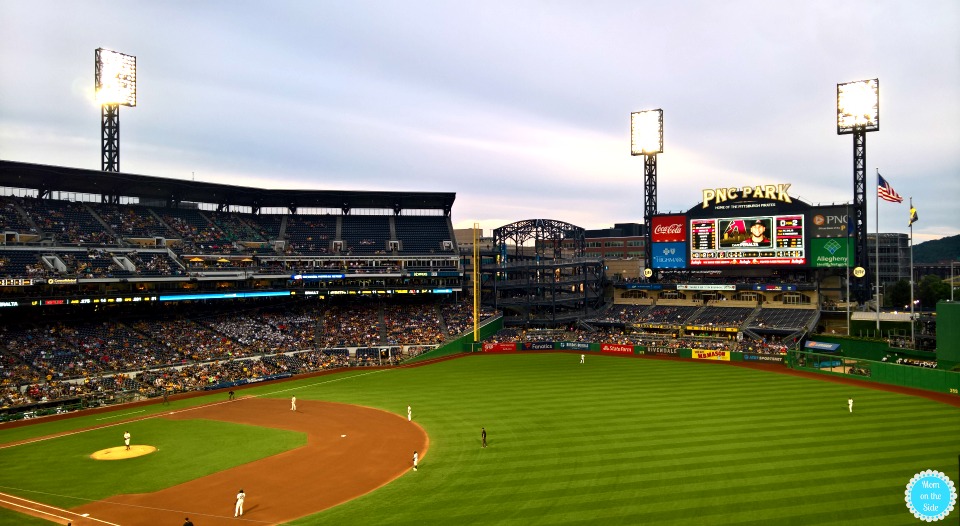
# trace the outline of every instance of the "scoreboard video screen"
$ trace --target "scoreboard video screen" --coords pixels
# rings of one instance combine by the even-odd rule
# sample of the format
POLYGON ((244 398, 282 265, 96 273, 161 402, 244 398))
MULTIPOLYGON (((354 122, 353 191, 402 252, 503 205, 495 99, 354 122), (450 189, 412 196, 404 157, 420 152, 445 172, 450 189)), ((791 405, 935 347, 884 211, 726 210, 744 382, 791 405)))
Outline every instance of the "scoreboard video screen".
POLYGON ((765 265, 769 266, 802 265, 807 264, 804 214, 784 215, 691 219, 689 224, 690 240, 690 266, 765 265))

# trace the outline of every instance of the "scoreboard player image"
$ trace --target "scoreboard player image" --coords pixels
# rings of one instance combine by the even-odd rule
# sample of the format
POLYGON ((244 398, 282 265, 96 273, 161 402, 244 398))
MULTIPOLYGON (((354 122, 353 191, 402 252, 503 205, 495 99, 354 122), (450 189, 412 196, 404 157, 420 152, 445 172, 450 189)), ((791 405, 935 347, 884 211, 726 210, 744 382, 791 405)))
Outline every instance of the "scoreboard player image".
POLYGON ((771 234, 773 218, 769 217, 762 217, 758 218, 724 219, 718 220, 718 230, 721 234, 718 241, 720 249, 729 249, 735 247, 766 248, 772 248, 771 234))

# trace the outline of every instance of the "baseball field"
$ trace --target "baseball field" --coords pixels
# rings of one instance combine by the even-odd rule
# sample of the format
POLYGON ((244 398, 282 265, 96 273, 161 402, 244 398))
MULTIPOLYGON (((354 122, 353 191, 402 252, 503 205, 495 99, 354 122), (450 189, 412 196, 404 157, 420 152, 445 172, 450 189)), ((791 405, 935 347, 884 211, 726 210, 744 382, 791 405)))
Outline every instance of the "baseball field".
POLYGON ((238 390, 235 402, 222 393, 130 407, 0 430, 0 498, 9 509, 45 508, 48 521, 0 508, 0 524, 181 524, 188 515, 197 526, 224 524, 418 524, 918 524, 903 502, 905 487, 916 473, 932 468, 959 482, 960 408, 922 397, 724 364, 589 354, 581 366, 578 354, 538 353, 469 356, 417 367, 352 370, 238 390), (124 431, 132 433, 133 443, 155 446, 158 451, 135 458, 105 461, 89 458, 96 451, 121 445, 124 431), (242 487, 247 495, 243 517, 233 518, 235 493, 242 487), (414 449, 420 453, 419 471, 411 470, 414 449), (480 428, 487 430, 488 448, 481 448, 480 428), (290 396, 297 396, 297 411, 290 411, 290 396), (407 422, 406 406, 412 406, 413 422, 407 422))

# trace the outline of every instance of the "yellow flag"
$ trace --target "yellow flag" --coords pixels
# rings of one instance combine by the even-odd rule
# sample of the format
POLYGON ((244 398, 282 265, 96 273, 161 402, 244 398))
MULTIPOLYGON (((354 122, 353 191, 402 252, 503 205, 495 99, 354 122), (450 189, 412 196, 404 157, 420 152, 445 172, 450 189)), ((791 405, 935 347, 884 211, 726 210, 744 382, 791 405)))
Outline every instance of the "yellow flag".
POLYGON ((911 207, 910 212, 910 218, 908 226, 912 226, 914 222, 918 221, 918 217, 916 209, 917 208, 911 207))

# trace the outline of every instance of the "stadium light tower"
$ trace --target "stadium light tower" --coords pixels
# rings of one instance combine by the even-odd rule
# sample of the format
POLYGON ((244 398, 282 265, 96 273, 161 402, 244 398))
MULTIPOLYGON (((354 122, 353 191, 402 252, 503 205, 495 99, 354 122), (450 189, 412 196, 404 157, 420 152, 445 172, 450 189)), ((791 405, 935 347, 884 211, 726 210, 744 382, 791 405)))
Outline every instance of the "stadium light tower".
POLYGON ((102 172, 119 172, 119 105, 136 107, 136 57, 98 47, 95 51, 95 94, 97 103, 101 105, 101 148, 102 172))
POLYGON ((866 171, 866 132, 879 131, 879 79, 871 79, 837 84, 837 135, 852 134, 854 138, 853 159, 854 163, 853 178, 854 199, 853 203, 855 248, 854 256, 856 265, 864 268, 868 272, 862 277, 857 279, 855 286, 855 295, 859 303, 863 303, 869 296, 870 271, 879 269, 871 269, 869 264, 867 234, 866 171))
POLYGON ((645 269, 652 269, 652 244, 651 226, 652 216, 657 213, 657 154, 663 153, 663 109, 656 109, 631 113, 631 156, 644 155, 644 195, 645 251, 645 269))

